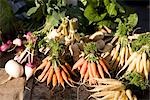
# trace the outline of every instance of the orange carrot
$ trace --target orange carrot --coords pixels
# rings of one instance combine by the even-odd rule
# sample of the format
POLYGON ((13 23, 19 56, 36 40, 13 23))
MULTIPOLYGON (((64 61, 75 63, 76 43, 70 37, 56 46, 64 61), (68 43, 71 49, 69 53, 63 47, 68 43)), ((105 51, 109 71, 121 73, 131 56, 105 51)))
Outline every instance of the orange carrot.
POLYGON ((91 63, 89 61, 87 67, 88 67, 89 77, 93 78, 93 75, 91 67, 91 63))
POLYGON ((111 77, 110 73, 109 73, 107 68, 105 64, 102 60, 101 58, 99 61, 99 62, 102 67, 106 73, 107 73, 109 77, 111 77))
POLYGON ((52 79, 52 86, 53 86, 52 90, 56 87, 58 79, 57 81, 57 77, 55 73, 54 72, 52 79))
POLYGON ((86 72, 87 68, 87 63, 88 65, 87 59, 82 66, 80 72, 81 76, 81 80, 83 78, 86 72))
POLYGON ((72 70, 76 69, 80 66, 85 62, 85 60, 82 56, 73 66, 72 70))
POLYGON ((48 61, 49 57, 48 55, 47 57, 42 60, 42 62, 48 61))
POLYGON ((48 61, 45 68, 44 69, 40 76, 38 76, 38 80, 40 81, 45 75, 50 66, 50 61, 48 61))
POLYGON ((89 73, 88 70, 87 70, 84 76, 83 83, 85 83, 89 77, 89 73))
POLYGON ((111 68, 108 62, 103 58, 102 57, 102 61, 106 64, 107 68, 111 68))
POLYGON ((77 74, 73 71, 72 71, 71 66, 67 63, 65 63, 66 68, 68 69, 70 73, 72 73, 72 75, 77 76, 77 74))
POLYGON ((92 60, 90 64, 90 65, 92 73, 94 78, 96 77, 97 69, 96 70, 96 65, 92 60))
POLYGON ((59 82, 63 87, 64 88, 65 88, 64 83, 64 81, 61 74, 60 69, 58 66, 55 66, 54 69, 58 80, 58 84, 59 82))
POLYGON ((93 81, 94 76, 92 72, 92 69, 91 62, 88 62, 88 66, 89 78, 89 83, 90 85, 95 83, 94 79, 93 81))
POLYGON ((39 67, 38 66, 35 72, 40 69, 43 69, 46 65, 48 61, 44 61, 39 67))
POLYGON ((53 66, 51 66, 49 72, 49 74, 47 80, 47 87, 51 81, 53 76, 54 70, 53 66))
POLYGON ((104 75, 104 71, 103 73, 102 67, 99 63, 98 61, 97 63, 98 71, 101 77, 101 78, 105 78, 104 75))
POLYGON ((68 78, 65 72, 62 70, 61 73, 62 77, 67 84, 72 87, 76 87, 74 86, 70 83, 69 84, 68 78))
POLYGON ((61 65, 60 64, 61 67, 68 76, 70 77, 70 75, 66 67, 67 66, 61 65))
POLYGON ((49 73, 50 69, 49 69, 43 78, 40 82, 44 82, 47 78, 49 75, 49 73))

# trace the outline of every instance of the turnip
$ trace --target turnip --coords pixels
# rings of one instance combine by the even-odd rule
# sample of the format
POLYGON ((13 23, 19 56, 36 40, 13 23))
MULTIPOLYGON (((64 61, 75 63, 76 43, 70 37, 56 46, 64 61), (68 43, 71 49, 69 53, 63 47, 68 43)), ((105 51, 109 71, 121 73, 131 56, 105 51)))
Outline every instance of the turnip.
POLYGON ((9 73, 9 76, 6 80, 1 83, 0 84, 4 84, 5 83, 13 78, 17 78, 22 76, 24 72, 23 66, 16 62, 16 61, 12 59, 8 61, 5 65, 5 70, 8 75, 9 73))

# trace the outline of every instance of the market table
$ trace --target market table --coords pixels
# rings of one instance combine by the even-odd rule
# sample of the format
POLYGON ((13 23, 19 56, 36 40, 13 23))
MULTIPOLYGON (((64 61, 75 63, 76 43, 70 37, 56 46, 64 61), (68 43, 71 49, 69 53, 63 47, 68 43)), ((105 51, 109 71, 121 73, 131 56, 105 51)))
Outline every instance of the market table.
MULTIPOLYGON (((23 100, 23 94, 24 96, 23 91, 24 93, 25 79, 23 77, 19 77, 21 78, 13 79, 1 85, 0 86, 0 100, 23 100)), ((9 77, 7 73, 5 72, 4 68, 0 68, 0 84, 3 80, 4 81, 9 77)))

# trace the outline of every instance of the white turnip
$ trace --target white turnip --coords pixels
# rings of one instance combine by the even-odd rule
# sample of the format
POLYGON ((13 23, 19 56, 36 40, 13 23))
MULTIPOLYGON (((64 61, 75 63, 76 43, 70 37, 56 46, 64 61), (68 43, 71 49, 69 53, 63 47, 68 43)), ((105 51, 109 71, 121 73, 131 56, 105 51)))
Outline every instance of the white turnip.
POLYGON ((6 80, 1 83, 0 84, 3 84, 10 80, 12 78, 17 78, 22 76, 24 72, 23 66, 16 62, 16 61, 12 59, 8 61, 5 65, 5 70, 7 74, 8 72, 9 76, 6 80))

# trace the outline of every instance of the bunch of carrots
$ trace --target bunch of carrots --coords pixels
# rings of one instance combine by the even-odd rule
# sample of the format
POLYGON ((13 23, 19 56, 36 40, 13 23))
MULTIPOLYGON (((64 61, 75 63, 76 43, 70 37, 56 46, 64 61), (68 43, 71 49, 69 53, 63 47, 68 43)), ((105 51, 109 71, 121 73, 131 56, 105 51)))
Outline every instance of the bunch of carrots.
POLYGON ((120 71, 118 72, 117 76, 124 70, 127 68, 126 73, 135 72, 137 72, 145 76, 147 80, 148 78, 148 74, 150 71, 150 59, 149 61, 150 54, 149 56, 150 50, 150 44, 149 46, 150 38, 150 33, 146 34, 143 34, 142 36, 142 34, 138 37, 139 38, 133 41, 131 46, 134 52, 131 55, 120 71))
POLYGON ((60 53, 62 49, 60 44, 56 41, 55 40, 51 40, 50 44, 51 48, 49 55, 50 56, 47 56, 44 60, 43 58, 42 64, 38 67, 37 68, 35 72, 41 69, 42 70, 43 70, 41 74, 42 75, 39 75, 37 79, 38 79, 39 82, 45 82, 46 80, 47 84, 47 87, 51 82, 53 87, 52 90, 56 87, 57 84, 61 84, 64 89, 65 89, 65 81, 69 86, 74 87, 76 87, 73 84, 74 82, 71 77, 71 74, 69 73, 74 73, 71 70, 71 69, 70 65, 66 62, 65 61, 62 65, 61 62, 62 64, 62 59, 59 58, 61 53, 60 53))
POLYGON ((96 44, 93 42, 88 42, 90 43, 86 43, 84 46, 84 51, 81 55, 81 56, 78 61, 74 64, 72 70, 78 69, 80 72, 81 77, 80 80, 81 83, 85 83, 87 80, 89 83, 90 84, 96 84, 96 81, 94 81, 94 78, 105 78, 105 76, 104 72, 108 74, 109 77, 111 77, 111 76, 108 70, 109 65, 107 64, 103 58, 99 57, 98 56, 96 52, 97 52, 96 44))
POLYGON ((110 79, 107 78, 103 79, 96 79, 98 83, 98 85, 94 85, 88 86, 88 88, 90 87, 93 89, 88 89, 86 90, 92 93, 88 98, 94 98, 96 100, 137 100, 137 97, 134 95, 132 93, 130 89, 126 89, 124 85, 121 81, 114 79, 110 79))
POLYGON ((109 65, 113 67, 112 68, 116 69, 120 69, 127 61, 130 56, 131 54, 132 56, 132 50, 130 45, 128 41, 128 39, 125 35, 124 37, 119 37, 118 42, 117 40, 116 45, 112 50, 109 55, 107 55, 105 56, 104 54, 104 58, 111 64, 109 65))

